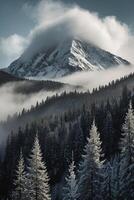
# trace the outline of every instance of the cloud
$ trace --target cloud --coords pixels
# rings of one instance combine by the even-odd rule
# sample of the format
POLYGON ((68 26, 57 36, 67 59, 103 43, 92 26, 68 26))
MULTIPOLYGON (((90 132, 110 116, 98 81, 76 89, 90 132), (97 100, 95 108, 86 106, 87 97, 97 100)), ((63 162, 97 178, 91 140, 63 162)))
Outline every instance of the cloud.
POLYGON ((26 44, 27 44, 26 39, 23 38, 23 37, 16 34, 15 34, 13 35, 12 35, 6 38, 0 38, 0 57, 1 63, 3 66, 3 67, 7 66, 10 62, 20 56, 20 54, 24 51, 26 44))
POLYGON ((38 100, 39 104, 43 99, 45 102, 47 96, 48 97, 55 95, 57 93, 59 94, 63 92, 64 91, 68 92, 69 91, 74 91, 75 89, 74 87, 68 86, 63 87, 63 88, 52 91, 42 90, 38 92, 34 93, 27 94, 18 92, 15 91, 21 91, 21 89, 27 86, 30 84, 32 84, 27 81, 22 81, 24 82, 15 82, 4 84, 4 85, 0 87, 0 94, 2 94, 0 98, 0 121, 2 120, 6 120, 9 114, 11 117, 13 114, 21 112, 23 108, 27 109, 31 108, 32 105, 35 106, 38 100))
MULTIPOLYGON (((12 116, 15 113, 21 112, 23 108, 28 109, 32 106, 30 105, 36 105, 37 100, 39 102, 41 102, 43 98, 44 101, 46 97, 54 94, 57 92, 44 92, 42 91, 35 94, 30 94, 28 95, 16 93, 14 92, 16 87, 16 83, 8 83, 1 87, 0 88, 0 93, 2 94, 0 100, 0 111, 1 109, 0 121, 6 119, 8 115, 12 116)), ((18 87, 18 82, 17 84, 17 89, 18 87)), ((21 87, 21 84, 20 85, 21 87)))
POLYGON ((121 65, 116 67, 107 69, 107 70, 91 72, 77 72, 71 75, 57 79, 55 80, 58 81, 66 83, 69 83, 73 85, 82 85, 84 89, 84 90, 88 90, 87 89, 91 91, 94 89, 92 88, 98 88, 100 86, 107 85, 114 80, 120 79, 121 78, 134 72, 134 66, 130 66, 126 67, 126 66, 121 65))
POLYGON ((134 48, 134 37, 129 28, 126 24, 122 23, 114 16, 109 16, 102 18, 96 13, 91 12, 87 10, 81 8, 76 5, 67 5, 60 2, 52 1, 46 1, 42 0, 37 7, 31 8, 31 12, 33 17, 36 22, 36 27, 31 31, 29 36, 31 41, 25 53, 23 58, 26 59, 30 57, 41 49, 46 49, 50 47, 56 43, 70 37, 79 37, 79 38, 94 44, 106 50, 123 57, 134 63, 134 58, 133 54, 134 48))
POLYGON ((24 53, 22 57, 25 60, 29 59, 37 52, 42 49, 46 49, 53 46, 58 42, 70 37, 77 37, 100 47, 104 49, 122 57, 134 63, 134 54, 133 56, 134 48, 134 35, 129 27, 125 23, 121 23, 115 16, 100 17, 98 13, 93 12, 83 9, 76 5, 65 4, 60 1, 43 0, 34 6, 27 3, 23 8, 29 16, 33 19, 35 23, 35 27, 31 30, 26 38, 16 35, 10 36, 9 38, 1 39, 0 45, 1 53, 3 50, 4 60, 6 56, 8 62, 13 59, 18 57, 22 52, 25 49, 24 53))

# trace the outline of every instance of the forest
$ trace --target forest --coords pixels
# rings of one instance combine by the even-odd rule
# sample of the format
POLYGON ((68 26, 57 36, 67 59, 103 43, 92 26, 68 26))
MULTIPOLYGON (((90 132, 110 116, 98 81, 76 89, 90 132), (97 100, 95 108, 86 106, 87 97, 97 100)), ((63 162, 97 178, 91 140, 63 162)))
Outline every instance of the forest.
MULTIPOLYGON (((134 159, 134 98, 133 92, 124 87, 120 99, 113 98, 112 100, 102 101, 98 104, 93 103, 90 107, 84 105, 79 109, 69 110, 61 115, 52 115, 48 117, 43 117, 29 122, 24 126, 18 128, 18 130, 13 130, 8 137, 5 152, 1 157, 0 166, 0 199, 5 200, 11 200, 32 199, 40 200, 44 199, 61 200, 90 200, 99 200, 100 199, 113 200, 134 199, 134 167, 133 163, 134 159)), ((29 113, 29 111, 24 111, 13 119, 14 123, 21 118, 29 113)), ((33 112, 41 106, 37 104, 35 108, 31 108, 33 112)), ((12 118, 7 119, 11 122, 12 118)))

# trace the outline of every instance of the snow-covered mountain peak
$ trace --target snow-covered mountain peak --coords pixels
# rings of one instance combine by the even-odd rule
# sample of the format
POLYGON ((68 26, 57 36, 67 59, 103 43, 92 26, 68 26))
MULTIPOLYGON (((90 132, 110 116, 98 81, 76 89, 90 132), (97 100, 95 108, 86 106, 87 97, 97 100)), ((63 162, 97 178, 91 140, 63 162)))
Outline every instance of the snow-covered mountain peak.
POLYGON ((122 64, 126 65, 130 64, 129 62, 123 59, 108 52, 97 47, 86 42, 84 42, 76 38, 72 39, 69 39, 61 42, 53 47, 41 51, 35 55, 28 61, 24 61, 23 59, 23 55, 17 60, 12 63, 8 68, 8 72, 9 72, 20 77, 41 77, 52 78, 61 77, 70 74, 74 72, 83 71, 89 71, 102 70, 115 66, 122 64))

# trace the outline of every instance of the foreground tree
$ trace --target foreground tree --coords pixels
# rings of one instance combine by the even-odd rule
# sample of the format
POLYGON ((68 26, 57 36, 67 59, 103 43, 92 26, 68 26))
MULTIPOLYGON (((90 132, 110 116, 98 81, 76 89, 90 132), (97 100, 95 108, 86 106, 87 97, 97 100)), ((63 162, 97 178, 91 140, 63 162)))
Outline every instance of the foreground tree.
POLYGON ((20 153, 20 157, 19 159, 17 168, 16 173, 16 180, 14 182, 15 187, 15 191, 13 192, 13 196, 15 200, 25 200, 26 198, 26 187, 25 189, 26 183, 26 175, 25 170, 24 161, 22 153, 22 150, 20 153))
POLYGON ((119 177, 120 161, 120 157, 117 153, 112 159, 111 157, 111 179, 110 183, 111 193, 111 199, 114 200, 118 200, 119 198, 119 177))
POLYGON ((134 116, 132 107, 131 102, 126 116, 124 125, 123 126, 123 130, 122 139, 120 144, 121 152, 120 171, 120 196, 121 200, 123 198, 128 200, 130 199, 134 199, 134 116))
POLYGON ((101 184, 101 189, 103 192, 102 191, 103 199, 103 200, 107 200, 107 199, 111 200, 111 165, 110 161, 106 161, 103 166, 103 176, 104 174, 103 180, 101 184))
POLYGON ((66 179, 66 184, 64 188, 63 189, 63 200, 77 200, 78 194, 77 195, 78 189, 77 182, 75 172, 75 166, 74 161, 72 158, 72 162, 69 167, 69 174, 66 179))
POLYGON ((107 161, 104 165, 103 170, 104 170, 103 175, 104 173, 104 178, 102 182, 103 199, 104 200, 119 200, 119 173, 120 163, 120 159, 119 155, 116 155, 109 160, 111 161, 107 161))
POLYGON ((30 156, 28 169, 27 180, 27 194, 28 192, 27 198, 33 200, 51 200, 50 194, 49 179, 46 167, 44 163, 42 161, 42 156, 39 143, 38 137, 36 136, 32 151, 30 156))
POLYGON ((85 153, 83 156, 83 160, 80 165, 79 174, 78 190, 79 192, 79 200, 83 199, 85 200, 89 200, 95 199, 93 200, 98 200, 102 199, 101 194, 102 190, 101 192, 100 190, 102 175, 102 171, 101 166, 102 168, 103 161, 101 161, 102 155, 103 157, 101 146, 100 135, 97 130, 97 126, 96 128, 95 123, 94 121, 90 131, 90 135, 88 139, 87 137, 87 143, 85 149, 85 153))

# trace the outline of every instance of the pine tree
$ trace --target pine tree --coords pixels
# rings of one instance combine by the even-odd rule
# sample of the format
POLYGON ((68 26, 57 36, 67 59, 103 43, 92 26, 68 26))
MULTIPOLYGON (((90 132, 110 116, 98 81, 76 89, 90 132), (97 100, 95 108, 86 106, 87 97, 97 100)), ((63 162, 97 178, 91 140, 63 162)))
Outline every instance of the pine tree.
POLYGON ((121 152, 120 171, 120 197, 128 200, 129 199, 134 199, 134 116, 132 107, 131 102, 126 116, 124 125, 123 126, 123 130, 122 139, 120 144, 121 152))
POLYGON ((27 189, 28 195, 27 199, 30 200, 51 200, 50 193, 49 183, 49 179, 46 167, 44 163, 42 161, 42 156, 39 143, 38 137, 36 136, 32 151, 30 156, 28 169, 27 180, 27 189))
POLYGON ((25 200, 26 196, 25 183, 26 185, 26 175, 25 170, 24 161, 22 153, 22 150, 20 153, 20 157, 19 159, 17 168, 16 173, 16 180, 14 182, 15 187, 15 191, 13 192, 13 196, 15 200, 25 200))
POLYGON ((110 158, 110 157, 114 150, 114 144, 113 146, 114 140, 114 132, 113 125, 112 116, 110 112, 108 110, 107 115, 104 123, 103 132, 103 136, 104 150, 106 158, 110 158))
POLYGON ((74 132, 76 132, 72 135, 74 135, 73 144, 74 159, 76 163, 79 163, 80 159, 81 161, 81 156, 83 152, 84 142, 84 137, 83 132, 79 124, 77 123, 79 122, 77 122, 74 127, 74 132))
POLYGON ((85 200, 89 200, 95 199, 93 200, 98 200, 102 199, 101 197, 100 190, 101 174, 101 169, 103 162, 102 160, 101 162, 102 152, 101 145, 100 136, 95 125, 95 123, 94 121, 90 131, 90 138, 87 138, 87 143, 85 147, 85 153, 83 156, 83 160, 80 165, 79 172, 79 183, 78 181, 79 200, 83 199, 85 200))
POLYGON ((111 199, 114 200, 118 200, 119 198, 119 177, 120 161, 120 157, 117 153, 112 159, 111 157, 111 179, 110 183, 111 195, 111 199))
POLYGON ((69 174, 66 178, 66 184, 64 188, 63 189, 63 200, 77 200, 77 195, 78 197, 77 193, 79 191, 77 191, 78 189, 76 177, 75 173, 74 169, 75 171, 75 166, 73 158, 72 157, 72 161, 69 167, 69 174))
POLYGON ((110 161, 106 161, 103 166, 103 170, 102 168, 103 172, 103 179, 101 183, 101 189, 103 197, 103 200, 107 200, 107 199, 111 200, 111 165, 110 161))
POLYGON ((118 200, 119 198, 119 171, 120 163, 120 159, 119 155, 115 155, 115 156, 111 158, 111 160, 106 162, 104 165, 103 169, 103 173, 104 177, 102 183, 103 199, 104 200, 118 200))

